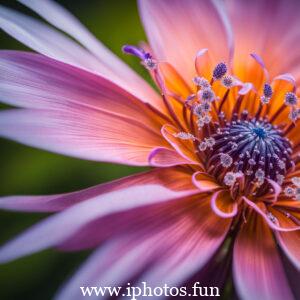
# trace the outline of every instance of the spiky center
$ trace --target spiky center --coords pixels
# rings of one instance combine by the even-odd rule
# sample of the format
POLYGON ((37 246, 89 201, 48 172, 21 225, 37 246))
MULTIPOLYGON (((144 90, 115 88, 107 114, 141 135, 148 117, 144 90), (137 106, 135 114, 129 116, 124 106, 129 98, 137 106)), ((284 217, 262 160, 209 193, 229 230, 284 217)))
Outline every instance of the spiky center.
MULTIPOLYGON (((192 79, 194 86, 193 93, 183 99, 181 94, 170 90, 164 83, 164 76, 159 70, 158 63, 150 54, 139 48, 127 45, 122 49, 127 53, 135 55, 141 59, 143 64, 151 73, 161 91, 164 103, 171 119, 167 118, 168 122, 176 126, 178 130, 174 136, 182 140, 190 140, 184 147, 194 147, 193 152, 195 152, 203 171, 203 165, 208 174, 214 176, 220 184, 230 189, 233 197, 254 195, 261 196, 275 189, 279 190, 277 185, 285 186, 287 182, 285 178, 288 172, 300 163, 300 156, 294 152, 300 148, 300 143, 293 145, 286 137, 290 136, 296 129, 300 116, 299 100, 296 91, 295 80, 287 74, 274 78, 273 82, 267 82, 269 80, 265 69, 266 81, 257 89, 252 83, 241 81, 233 75, 228 74, 227 65, 223 62, 217 64, 213 70, 211 78, 200 77, 202 56, 207 52, 202 50, 197 53, 195 64, 198 75, 192 79), (276 80, 287 81, 289 87, 282 91, 274 89, 276 80), (271 109, 273 101, 282 103, 275 110, 271 109), (280 118, 285 121, 279 122, 280 118)), ((295 179, 294 186, 286 186, 285 194, 296 199, 300 198, 300 177, 295 179)), ((262 59, 255 55, 250 55, 262 66, 262 59)))
POLYGON ((210 173, 213 173, 216 178, 223 180, 224 176, 229 172, 240 173, 245 177, 246 185, 256 182, 263 187, 266 179, 271 179, 275 181, 283 180, 286 173, 292 166, 291 159, 292 150, 290 141, 282 135, 281 131, 266 120, 254 118, 250 120, 238 120, 227 123, 225 127, 219 129, 217 133, 213 134, 216 143, 207 156, 209 157, 207 164, 210 173))

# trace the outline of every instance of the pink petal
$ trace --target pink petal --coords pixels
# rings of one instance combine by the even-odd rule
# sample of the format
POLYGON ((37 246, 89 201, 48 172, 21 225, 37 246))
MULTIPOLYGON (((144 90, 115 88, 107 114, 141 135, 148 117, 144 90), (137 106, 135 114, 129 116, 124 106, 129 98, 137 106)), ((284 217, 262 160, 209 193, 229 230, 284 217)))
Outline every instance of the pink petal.
POLYGON ((66 35, 42 22, 38 20, 1 6, 0 9, 0 27, 9 34, 30 48, 38 52, 55 59, 95 72, 113 81, 141 99, 142 101, 150 103, 157 108, 163 107, 159 96, 146 82, 97 40, 81 23, 62 7, 55 3, 50 1, 20 1, 35 10, 51 23, 55 26, 77 39, 83 46, 87 48, 90 52, 74 41, 66 35))
POLYGON ((135 230, 129 235, 121 236, 114 240, 111 237, 106 247, 99 249, 94 255, 62 290, 57 299, 67 299, 75 297, 79 285, 92 285, 96 283, 102 285, 119 285, 133 278, 139 277, 138 282, 146 281, 148 285, 155 287, 165 283, 173 285, 179 284, 203 267, 221 244, 227 232, 230 222, 221 219, 212 214, 208 200, 202 199, 201 205, 196 205, 198 197, 192 199, 178 200, 178 204, 174 202, 165 203, 165 210, 174 212, 163 220, 165 211, 161 211, 156 217, 157 221, 149 222, 135 230), (188 204, 194 203, 194 209, 182 210, 188 204), (197 208, 197 218, 193 212, 197 208), (161 222, 161 226, 157 227, 161 222), (109 260, 107 256, 109 252, 109 260))
POLYGON ((281 73, 290 72, 295 72, 300 76, 298 43, 299 43, 299 16, 300 2, 296 0, 287 1, 283 0, 268 0, 264 1, 258 0, 250 1, 230 0, 226 0, 225 4, 228 10, 234 33, 235 39, 235 63, 236 69, 246 67, 247 61, 247 56, 251 53, 256 53, 264 60, 266 68, 270 73, 271 78, 281 73))
POLYGON ((44 212, 54 212, 63 210, 78 203, 101 195, 105 193, 123 189, 129 186, 133 186, 147 184, 158 184, 175 191, 184 191, 197 192, 197 191, 191 182, 191 176, 190 172, 182 168, 165 168, 163 169, 156 169, 135 175, 116 180, 111 182, 98 185, 79 191, 69 193, 45 196, 9 196, 0 198, 0 208, 2 209, 19 211, 44 212))
POLYGON ((237 202, 234 201, 228 191, 218 191, 213 194, 211 198, 211 206, 213 210, 219 217, 226 218, 231 218, 237 215, 238 211, 238 207, 237 202))
POLYGON ((198 51, 195 58, 195 68, 197 72, 197 75, 207 78, 212 78, 213 75, 214 61, 211 54, 208 49, 205 48, 198 51))
POLYGON ((103 66, 98 60, 81 46, 69 38, 58 31, 37 20, 2 6, 0 8, 0 28, 30 48, 34 49, 36 51, 48 56, 70 64, 94 71, 107 70, 107 67, 103 66))
POLYGON ((276 234, 277 240, 279 243, 281 247, 287 256, 291 261, 298 271, 300 271, 300 231, 295 231, 293 232, 277 232, 276 234))
POLYGON ((207 174, 208 173, 197 171, 199 172, 195 172, 192 177, 192 180, 194 184, 200 191, 201 192, 212 192, 216 190, 221 188, 219 184, 216 182, 215 182, 214 178, 207 174))
POLYGON ((38 109, 46 109, 50 111, 18 111, 2 112, 0 135, 17 140, 26 144, 61 153, 87 159, 100 160, 141 165, 147 165, 149 152, 156 146, 168 146, 161 136, 160 128, 163 121, 147 106, 125 91, 104 78, 69 65, 38 55, 20 52, 2 51, 0 55, 0 99, 6 103, 38 109))
MULTIPOLYGON (((75 299, 81 300, 82 298, 79 287, 87 286, 115 286, 122 285, 124 280, 131 278, 139 272, 149 260, 149 250, 158 239, 150 238, 138 244, 134 243, 129 238, 124 238, 122 239, 110 241, 100 248, 96 250, 76 273, 59 291, 55 298, 56 300, 75 299), (128 249, 128 245, 130 242, 132 248, 128 249)), ((105 299, 110 296, 106 295, 106 297, 101 295, 101 299, 105 299)))
POLYGON ((177 152, 181 157, 195 164, 200 164, 199 159, 196 154, 193 150, 194 148, 193 141, 189 140, 183 140, 178 137, 174 136, 179 133, 178 129, 171 125, 167 124, 161 128, 161 132, 163 136, 166 140, 177 152))
POLYGON ((100 76, 55 60, 39 55, 27 52, 13 51, 0 51, 0 100, 8 104, 22 107, 55 109, 63 107, 69 109, 70 105, 83 105, 87 107, 108 111, 116 114, 120 114, 145 121, 142 117, 149 109, 136 98, 110 81, 100 76))
POLYGON ((62 243, 88 223, 106 216, 122 212, 139 207, 172 200, 184 197, 190 194, 190 191, 174 191, 157 184, 147 184, 145 185, 139 185, 122 189, 103 194, 77 204, 35 225, 13 240, 9 242, 0 249, 0 262, 7 262, 15 259, 62 243))
MULTIPOLYGON (((161 286, 165 283, 171 286, 179 286, 203 267, 215 253, 220 246, 228 232, 231 221, 228 219, 224 219, 220 218, 213 213, 210 208, 209 199, 202 198, 198 206, 193 209, 197 223, 193 222, 193 217, 189 218, 187 222, 181 225, 181 230, 178 230, 182 237, 178 238, 170 236, 169 239, 174 238, 174 247, 170 247, 171 253, 169 254, 157 264, 155 265, 139 279, 139 283, 144 281, 154 286, 161 286)), ((199 196, 198 196, 194 198, 199 200, 199 196)))
POLYGON ((191 162, 192 161, 186 159, 179 155, 176 151, 166 148, 162 147, 158 147, 158 148, 153 149, 149 155, 149 165, 153 166, 154 167, 167 167, 179 165, 195 164, 197 163, 191 162))
POLYGON ((215 62, 228 61, 232 47, 232 38, 231 29, 228 20, 221 2, 215 1, 208 1, 188 0, 184 1, 178 0, 173 0, 171 5, 168 0, 140 0, 139 5, 141 17, 151 46, 157 59, 166 61, 173 65, 179 73, 187 82, 191 82, 191 80, 195 74, 194 63, 194 59, 199 49, 208 48, 213 57, 215 62))
POLYGON ((244 224, 236 240, 234 248, 234 257, 233 266, 235 286, 237 287, 237 291, 241 299, 248 300, 258 299, 271 300, 294 299, 290 290, 287 280, 271 231, 268 226, 262 218, 256 214, 252 213, 244 224))
POLYGON ((58 153, 83 159, 119 163, 123 164, 143 166, 148 165, 148 156, 152 149, 160 145, 164 146, 160 136, 155 134, 154 132, 140 123, 128 120, 111 114, 98 111, 80 110, 71 112, 61 111, 30 110, 24 109, 10 110, 0 112, 0 136, 14 140, 27 145, 58 153))
POLYGON ((243 200, 261 216, 263 217, 266 222, 273 230, 283 232, 289 232, 293 231, 300 230, 300 226, 295 226, 295 224, 292 224, 292 226, 284 226, 286 225, 282 218, 276 218, 276 215, 274 220, 272 217, 272 212, 274 211, 270 209, 272 208, 267 209, 265 205, 266 204, 260 203, 262 204, 256 204, 250 200, 245 197, 242 197, 243 200))

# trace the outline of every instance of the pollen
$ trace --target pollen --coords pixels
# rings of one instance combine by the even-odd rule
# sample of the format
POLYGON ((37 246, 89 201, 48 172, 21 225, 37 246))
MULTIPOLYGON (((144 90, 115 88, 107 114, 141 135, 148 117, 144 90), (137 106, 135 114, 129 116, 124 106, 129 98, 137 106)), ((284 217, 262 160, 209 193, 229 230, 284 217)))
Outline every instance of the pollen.
POLYGON ((246 183, 256 182, 258 186, 262 186, 262 190, 267 183, 265 179, 268 178, 281 183, 284 179, 286 172, 293 166, 290 154, 292 150, 290 141, 282 135, 281 131, 277 129, 266 120, 258 120, 254 118, 250 120, 241 120, 233 121, 217 131, 213 136, 216 142, 210 155, 209 163, 216 166, 211 172, 217 177, 223 177, 228 172, 240 172, 244 174, 246 183), (219 156, 219 163, 217 158, 219 156))
POLYGON ((230 155, 223 153, 221 153, 220 158, 221 165, 226 168, 230 167, 232 165, 233 161, 232 157, 230 155))
POLYGON ((216 80, 220 80, 227 72, 227 65, 223 62, 222 62, 218 64, 217 65, 213 71, 213 78, 216 80))
POLYGON ((288 197, 293 197, 295 194, 295 189, 290 186, 286 187, 284 190, 284 194, 288 197))
POLYGON ((230 88, 234 86, 235 84, 235 80, 232 76, 228 75, 224 75, 222 79, 221 80, 222 85, 227 88, 230 88))
POLYGON ((176 137, 183 140, 194 140, 192 141, 196 140, 195 136, 190 133, 183 132, 179 132, 179 133, 172 134, 176 137))
POLYGON ((209 88, 205 88, 207 89, 200 90, 198 94, 200 100, 204 101, 205 102, 210 102, 214 101, 216 97, 215 98, 215 94, 213 90, 209 88))
POLYGON ((202 152, 206 150, 208 146, 207 143, 208 142, 202 141, 199 146, 199 150, 202 152))
POLYGON ((295 123, 300 117, 300 109, 298 108, 296 109, 292 109, 290 113, 289 114, 289 119, 293 122, 295 123))
POLYGON ((296 93, 289 92, 287 94, 286 92, 285 99, 285 104, 289 106, 296 106, 298 102, 298 99, 296 95, 294 94, 296 93))
POLYGON ((272 97, 273 93, 273 91, 271 85, 267 83, 264 84, 263 93, 265 97, 270 99, 272 97))
POLYGON ((206 89, 211 87, 209 81, 203 77, 196 76, 198 77, 194 77, 193 80, 194 84, 198 86, 203 89, 206 89))

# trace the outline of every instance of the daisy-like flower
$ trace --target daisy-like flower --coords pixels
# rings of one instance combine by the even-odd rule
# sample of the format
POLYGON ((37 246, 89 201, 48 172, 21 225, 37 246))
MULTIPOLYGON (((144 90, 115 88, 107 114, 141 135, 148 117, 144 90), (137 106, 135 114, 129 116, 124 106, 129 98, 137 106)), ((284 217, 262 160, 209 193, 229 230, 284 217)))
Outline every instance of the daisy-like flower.
POLYGON ((12 51, 0 51, 0 101, 19 108, 0 111, 0 135, 28 145, 84 159, 154 167, 150 171, 73 193, 45 196, 11 196, 0 199, 0 208, 17 211, 50 212, 55 213, 0 248, 0 259, 2 263, 51 247, 67 250, 97 249, 73 278, 58 292, 57 299, 80 299, 80 286, 120 285, 126 282, 138 284, 143 281, 152 286, 181 285, 198 280, 223 287, 232 273, 235 290, 240 299, 291 299, 300 297, 296 281, 300 268, 300 164, 299 105, 297 88, 300 78, 299 49, 300 1, 266 0, 241 1, 237 0, 139 0, 139 10, 150 44, 143 48, 127 45, 123 47, 125 53, 136 56, 150 73, 159 90, 159 94, 102 45, 72 16, 59 5, 48 0, 20 0, 52 25, 51 26, 3 7, 0 11, 0 25, 2 29, 40 54, 12 51))

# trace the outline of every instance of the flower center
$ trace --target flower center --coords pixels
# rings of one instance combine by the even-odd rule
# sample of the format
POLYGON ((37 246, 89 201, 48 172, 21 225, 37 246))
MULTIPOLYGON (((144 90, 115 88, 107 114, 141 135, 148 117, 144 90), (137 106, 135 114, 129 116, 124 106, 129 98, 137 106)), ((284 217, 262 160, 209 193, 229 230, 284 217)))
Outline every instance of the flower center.
MULTIPOLYGON (((292 150, 290 141, 282 135, 282 133, 277 127, 272 125, 265 119, 253 119, 249 120, 238 120, 227 123, 225 127, 218 129, 213 136, 215 143, 209 154, 208 164, 207 166, 210 172, 212 172, 217 179, 224 179, 227 172, 237 173, 241 176, 245 177, 246 185, 255 182, 261 186, 265 183, 266 178, 279 182, 283 181, 285 174, 292 166, 292 162, 291 158, 292 150)), ((225 184, 230 185, 230 182, 224 180, 225 184)))

